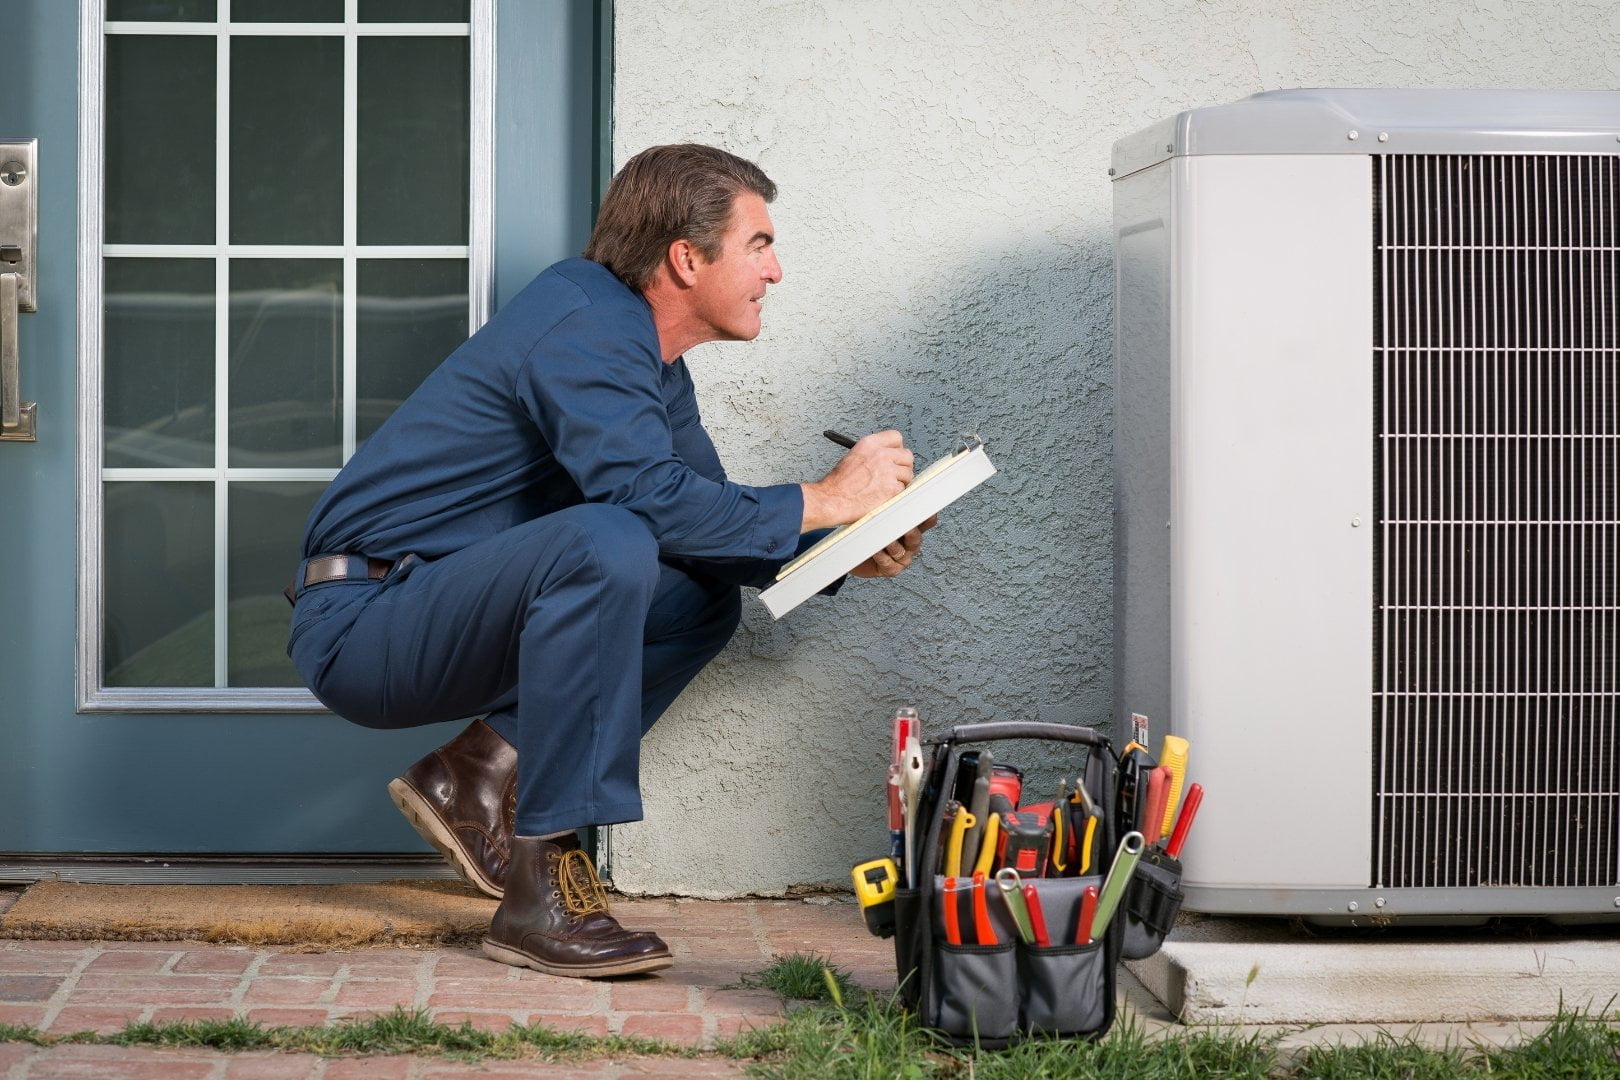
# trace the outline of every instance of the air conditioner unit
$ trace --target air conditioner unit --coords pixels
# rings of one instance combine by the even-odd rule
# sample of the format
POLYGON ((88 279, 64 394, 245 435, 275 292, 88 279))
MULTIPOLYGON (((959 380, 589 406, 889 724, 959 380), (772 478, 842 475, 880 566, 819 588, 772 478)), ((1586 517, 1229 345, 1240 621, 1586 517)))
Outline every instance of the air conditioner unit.
POLYGON ((1620 140, 1620 92, 1298 90, 1183 113, 1115 144, 1113 159, 1116 259, 1116 706, 1191 740, 1190 774, 1208 793, 1185 854, 1187 908, 1201 912, 1300 915, 1323 921, 1541 914, 1580 922, 1620 916, 1620 140))

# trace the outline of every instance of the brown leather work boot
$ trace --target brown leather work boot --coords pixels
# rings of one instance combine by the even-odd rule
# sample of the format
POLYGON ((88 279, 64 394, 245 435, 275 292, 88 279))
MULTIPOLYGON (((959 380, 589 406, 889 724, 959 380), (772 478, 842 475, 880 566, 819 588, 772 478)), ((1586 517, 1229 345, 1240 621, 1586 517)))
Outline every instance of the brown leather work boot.
POLYGON ((413 827, 444 856, 463 879, 481 891, 498 899, 504 895, 516 809, 517 751, 482 720, 475 720, 465 731, 418 762, 387 786, 391 798, 413 827))
POLYGON ((481 945, 485 955, 504 964, 527 967, 558 976, 605 977, 647 972, 667 967, 673 962, 667 946, 655 933, 626 931, 608 912, 607 898, 589 858, 572 835, 551 842, 537 837, 514 837, 507 892, 481 945))

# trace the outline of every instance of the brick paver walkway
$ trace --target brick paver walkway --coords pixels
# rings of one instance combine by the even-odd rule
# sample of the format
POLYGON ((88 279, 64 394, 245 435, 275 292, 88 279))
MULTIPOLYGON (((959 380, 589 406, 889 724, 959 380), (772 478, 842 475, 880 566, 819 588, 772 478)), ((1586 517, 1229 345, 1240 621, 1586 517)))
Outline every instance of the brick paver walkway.
MULTIPOLYGON (((314 1025, 390 1012, 397 1006, 426 1009, 440 1022, 500 1031, 512 1023, 544 1023, 559 1030, 650 1037, 691 1046, 706 1046, 741 1029, 776 1022, 783 1010, 774 992, 735 986, 743 975, 761 970, 777 955, 816 952, 871 988, 892 987, 894 979, 889 943, 869 937, 853 904, 759 901, 620 900, 614 911, 628 926, 655 930, 669 943, 677 963, 660 973, 614 980, 572 980, 493 963, 474 949, 368 949, 318 954, 203 944, 0 940, 0 1022, 37 1028, 52 1034, 119 1031, 131 1022, 242 1017, 267 1025, 314 1025)), ((740 1070, 720 1059, 656 1059, 563 1066, 487 1062, 474 1066, 421 1057, 322 1059, 311 1055, 132 1049, 109 1046, 35 1046, 0 1042, 0 1077, 10 1080, 50 1077, 190 1077, 237 1080, 253 1077, 441 1079, 461 1075, 592 1076, 730 1076, 740 1070)))

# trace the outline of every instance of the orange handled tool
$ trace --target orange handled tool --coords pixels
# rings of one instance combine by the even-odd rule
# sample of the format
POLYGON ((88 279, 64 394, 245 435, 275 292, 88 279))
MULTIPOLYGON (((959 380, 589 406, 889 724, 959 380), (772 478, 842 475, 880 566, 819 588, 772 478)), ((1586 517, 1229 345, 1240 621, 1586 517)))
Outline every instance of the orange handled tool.
POLYGON ((987 898, 987 878, 983 872, 975 871, 972 877, 974 894, 973 899, 976 944, 985 945, 1000 944, 990 919, 987 898))
POLYGON ((1148 843, 1156 844, 1161 834, 1159 830, 1169 792, 1170 778, 1170 770, 1166 767, 1160 766, 1149 770, 1143 814, 1139 827, 1148 843))
POLYGON ((958 945, 962 944, 959 920, 958 901, 956 890, 956 878, 946 876, 942 896, 943 920, 947 944, 958 945))

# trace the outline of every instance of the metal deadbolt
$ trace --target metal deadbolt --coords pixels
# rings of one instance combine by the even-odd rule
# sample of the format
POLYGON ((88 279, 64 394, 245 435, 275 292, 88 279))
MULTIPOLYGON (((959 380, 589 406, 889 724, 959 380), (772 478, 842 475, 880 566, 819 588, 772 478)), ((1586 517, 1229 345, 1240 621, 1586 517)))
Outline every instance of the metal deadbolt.
POLYGON ((27 169, 23 162, 16 160, 9 160, 0 166, 0 181, 7 186, 15 187, 22 183, 27 177, 27 169))

